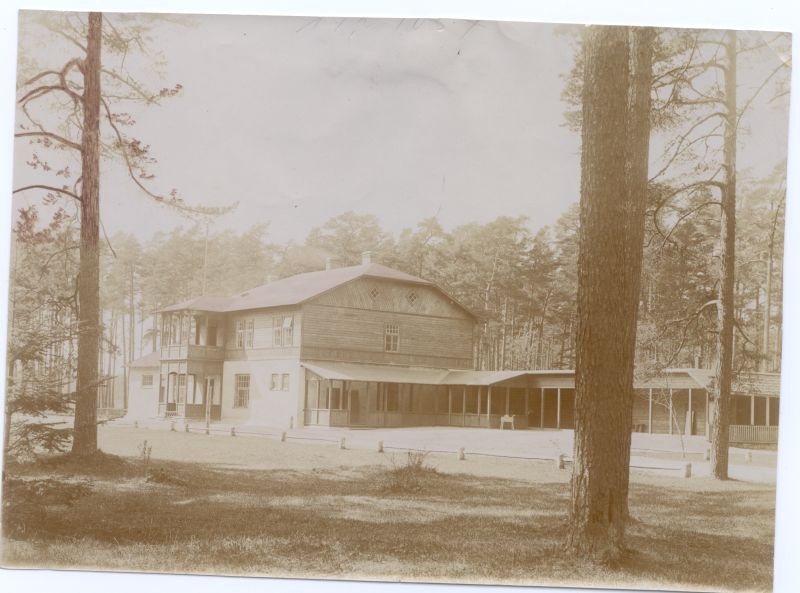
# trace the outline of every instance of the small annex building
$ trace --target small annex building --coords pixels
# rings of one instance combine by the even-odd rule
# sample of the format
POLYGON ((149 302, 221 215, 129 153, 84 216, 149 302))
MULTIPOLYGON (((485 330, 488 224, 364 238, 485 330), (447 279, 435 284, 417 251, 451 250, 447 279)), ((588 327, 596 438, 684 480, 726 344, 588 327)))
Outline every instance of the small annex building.
MULTIPOLYGON (((500 428, 503 416, 513 416, 515 428, 573 428, 574 419, 574 373, 570 370, 530 370, 478 371, 473 369, 473 342, 477 317, 433 283, 370 261, 366 253, 362 265, 297 274, 230 297, 199 297, 161 309, 161 349, 130 364, 129 417, 169 417, 278 427, 317 426, 360 427, 393 426, 462 426, 500 428)), ((633 430, 662 433, 707 434, 709 370, 672 368, 658 377, 636 383, 633 430)), ((778 376, 763 376, 739 382, 734 415, 743 425, 767 427, 757 436, 765 440, 778 429, 778 376)))

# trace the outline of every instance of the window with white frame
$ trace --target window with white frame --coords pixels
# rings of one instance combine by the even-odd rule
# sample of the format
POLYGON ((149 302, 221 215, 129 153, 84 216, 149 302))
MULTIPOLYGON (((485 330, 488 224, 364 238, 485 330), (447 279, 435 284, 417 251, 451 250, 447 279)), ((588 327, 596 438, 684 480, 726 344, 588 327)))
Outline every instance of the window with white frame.
POLYGON ((270 391, 289 391, 290 377, 288 373, 281 374, 277 373, 272 373, 270 381, 270 391))
POLYGON ((400 332, 398 324, 385 324, 384 343, 384 350, 387 352, 399 352, 399 344, 400 332))
POLYGON ((181 404, 186 402, 187 386, 187 378, 186 374, 178 374, 177 377, 177 397, 178 395, 177 403, 181 403, 181 404))
POLYGON ((250 384, 250 374, 235 374, 235 389, 234 408, 249 408, 250 384))
POLYGON ((283 318, 282 329, 283 329, 282 344, 284 346, 293 346, 293 316, 287 316, 283 318))
POLYGON ((245 346, 252 349, 254 341, 254 319, 251 318, 246 321, 245 336, 245 346))
POLYGON ((141 387, 144 388, 151 388, 153 387, 153 383, 154 377, 152 374, 143 374, 141 380, 141 387))
POLYGON ((277 316, 273 318, 273 346, 278 347, 285 347, 293 345, 293 316, 277 316))
POLYGON ((277 347, 281 346, 282 339, 282 317, 278 316, 273 317, 273 346, 277 347))
POLYGON ((254 341, 254 319, 240 319, 236 321, 236 348, 252 348, 254 341))

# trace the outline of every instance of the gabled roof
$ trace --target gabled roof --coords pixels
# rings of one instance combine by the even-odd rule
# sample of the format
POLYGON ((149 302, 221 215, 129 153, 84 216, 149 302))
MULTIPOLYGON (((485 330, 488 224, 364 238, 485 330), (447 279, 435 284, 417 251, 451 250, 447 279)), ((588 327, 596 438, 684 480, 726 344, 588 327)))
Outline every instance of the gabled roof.
POLYGON ((200 296, 162 308, 159 312, 168 312, 186 310, 192 310, 210 312, 225 312, 232 297, 206 296, 200 296))
POLYGON ((129 363, 129 368, 156 368, 160 366, 160 352, 156 351, 143 356, 129 363))
POLYGON ((167 312, 185 310, 194 310, 212 312, 232 312, 256 309, 296 305, 302 303, 358 278, 365 277, 384 279, 429 286, 439 291, 471 316, 475 317, 468 309, 454 300, 429 281, 376 263, 303 273, 269 283, 230 297, 199 297, 163 308, 160 312, 167 312))

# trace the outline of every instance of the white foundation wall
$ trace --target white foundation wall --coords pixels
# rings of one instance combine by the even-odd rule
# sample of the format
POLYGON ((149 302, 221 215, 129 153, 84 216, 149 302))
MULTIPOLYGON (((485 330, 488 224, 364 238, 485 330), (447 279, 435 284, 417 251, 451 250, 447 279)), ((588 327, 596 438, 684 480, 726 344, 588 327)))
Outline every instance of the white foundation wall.
POLYGON ((129 387, 128 408, 125 418, 133 420, 152 418, 158 417, 159 411, 159 405, 158 401, 159 391, 159 367, 147 368, 139 368, 135 367, 130 369, 129 382, 129 387), (143 377, 149 374, 152 378, 152 385, 146 388, 143 384, 143 377))
POLYGON ((298 417, 301 371, 298 359, 278 359, 257 361, 226 361, 223 368, 221 421, 287 429, 291 426, 298 427, 298 417), (247 408, 234 407, 236 392, 236 378, 237 374, 250 374, 249 404, 247 408), (288 373, 289 379, 288 391, 271 388, 273 374, 280 376, 288 373))

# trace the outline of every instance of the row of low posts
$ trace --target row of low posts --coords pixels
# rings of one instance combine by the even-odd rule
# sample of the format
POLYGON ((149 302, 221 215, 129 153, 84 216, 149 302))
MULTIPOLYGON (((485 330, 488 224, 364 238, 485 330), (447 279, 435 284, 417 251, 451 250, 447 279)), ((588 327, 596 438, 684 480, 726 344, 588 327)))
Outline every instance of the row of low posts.
MULTIPOLYGON (((565 469, 566 457, 564 454, 558 454, 554 459, 555 468, 561 470, 565 469)), ((683 474, 685 478, 690 478, 692 474, 692 463, 686 463, 683 468, 683 474)), ((466 459, 465 447, 462 447, 457 450, 457 459, 461 461, 466 459)), ((381 440, 377 442, 377 452, 384 453, 384 442, 381 440)), ((752 452, 748 450, 744 455, 746 463, 752 462, 752 452)), ((344 436, 339 441, 339 448, 343 450, 346 449, 346 440, 344 436)), ((704 452, 704 460, 710 460, 710 449, 706 448, 704 452)), ((283 431, 280 437, 280 442, 286 442, 287 438, 287 432, 283 431)), ((173 420, 170 425, 170 431, 176 432, 176 422, 173 420)), ((230 436, 236 437, 236 429, 233 425, 230 430, 230 436)), ((190 429, 189 423, 184 423, 184 431, 189 433, 190 429)), ((205 430, 205 434, 210 434, 209 428, 206 424, 205 430)), ((139 427, 138 421, 134 421, 134 429, 139 427)))

